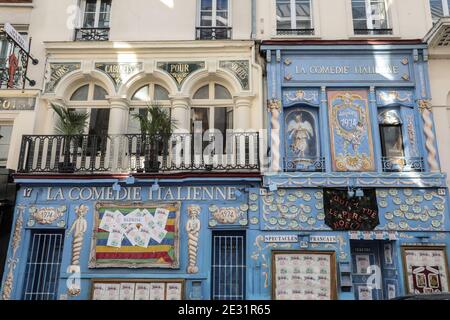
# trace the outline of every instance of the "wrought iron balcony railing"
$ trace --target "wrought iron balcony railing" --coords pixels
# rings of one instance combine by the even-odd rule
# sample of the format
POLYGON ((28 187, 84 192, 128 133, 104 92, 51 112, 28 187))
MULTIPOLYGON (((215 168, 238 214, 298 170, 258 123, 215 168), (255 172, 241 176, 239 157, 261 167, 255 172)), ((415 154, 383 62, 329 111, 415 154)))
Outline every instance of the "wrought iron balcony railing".
POLYGON ((286 172, 325 172, 326 168, 325 163, 325 158, 286 158, 285 161, 284 168, 286 172))
POLYGON ((375 29, 354 29, 354 34, 357 35, 392 35, 393 33, 393 29, 388 29, 379 28, 375 29))
POLYGON ((110 28, 80 28, 75 30, 75 41, 107 41, 109 40, 109 36, 110 28))
POLYGON ((196 39, 199 40, 220 40, 231 39, 232 35, 232 28, 230 27, 197 27, 196 30, 196 39))
POLYGON ((424 172, 424 163, 423 158, 418 158, 420 157, 415 158, 395 157, 383 157, 382 160, 383 172, 424 172))
POLYGON ((314 32, 315 30, 311 28, 312 29, 277 29, 277 35, 286 36, 297 36, 314 35, 314 32))
POLYGON ((95 136, 91 135, 69 136, 56 135, 40 136, 23 136, 18 171, 20 173, 86 173, 117 172, 158 173, 184 171, 230 171, 234 170, 249 171, 259 171, 260 167, 259 158, 259 134, 255 132, 234 132, 227 135, 225 143, 215 141, 215 137, 211 137, 209 142, 194 141, 194 134, 174 134, 167 138, 135 134, 123 135, 95 136))

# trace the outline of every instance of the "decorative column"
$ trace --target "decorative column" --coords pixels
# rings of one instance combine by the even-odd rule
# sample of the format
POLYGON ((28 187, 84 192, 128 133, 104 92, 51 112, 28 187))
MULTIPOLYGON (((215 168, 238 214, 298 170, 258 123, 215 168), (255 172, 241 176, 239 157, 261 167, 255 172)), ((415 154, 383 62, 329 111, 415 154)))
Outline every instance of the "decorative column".
POLYGON ((107 148, 110 155, 109 162, 110 170, 119 172, 128 170, 128 162, 125 158, 125 149, 128 143, 123 135, 127 133, 128 128, 129 106, 127 99, 123 97, 109 97, 110 107, 110 117, 109 121, 108 134, 110 137, 107 148))
POLYGON ((186 231, 188 235, 188 257, 189 259, 187 269, 188 274, 194 274, 198 273, 199 269, 197 263, 197 256, 199 241, 199 234, 201 227, 201 223, 199 217, 201 209, 199 205, 192 205, 188 207, 188 214, 189 218, 186 224, 186 231))
POLYGON ((235 102, 235 110, 234 123, 233 128, 238 131, 244 131, 251 128, 251 109, 252 97, 248 96, 237 96, 234 98, 235 102))
POLYGON ((277 100, 278 99, 268 100, 268 109, 271 114, 271 156, 272 160, 271 165, 271 172, 281 172, 281 162, 280 164, 281 156, 281 150, 280 133, 281 125, 280 121, 281 109, 281 101, 277 100))
POLYGON ((189 97, 185 96, 171 96, 172 106, 172 117, 176 122, 177 130, 182 131, 189 132, 190 128, 190 124, 189 103, 189 97))
POLYGON ((440 167, 437 158, 438 158, 436 144, 435 146, 436 138, 434 132, 434 125, 432 117, 432 108, 430 102, 426 100, 419 100, 418 103, 420 112, 421 112, 424 125, 425 145, 428 153, 427 160, 428 165, 431 172, 440 172, 440 167))

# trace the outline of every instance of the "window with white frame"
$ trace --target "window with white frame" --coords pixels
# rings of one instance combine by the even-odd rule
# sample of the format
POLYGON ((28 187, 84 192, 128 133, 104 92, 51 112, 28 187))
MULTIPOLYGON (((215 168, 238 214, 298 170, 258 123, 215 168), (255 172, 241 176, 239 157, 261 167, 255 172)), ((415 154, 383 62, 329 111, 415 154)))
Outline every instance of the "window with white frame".
POLYGON ((83 15, 82 28, 110 28, 110 18, 111 4, 111 0, 83 0, 81 4, 82 8, 83 15))
POLYGON ((436 23, 440 18, 450 16, 450 1, 446 0, 430 0, 430 6, 433 23, 436 23))
POLYGON ((312 14, 311 0, 276 0, 277 29, 277 34, 280 35, 307 35, 314 34, 312 14))
POLYGON ((230 0, 199 0, 199 20, 197 30, 197 39, 228 39, 231 37, 230 18, 230 0))
POLYGON ((0 168, 5 168, 7 165, 8 156, 10 147, 10 143, 12 135, 13 126, 10 124, 1 124, 0 122, 0 168))
POLYGON ((392 34, 392 30, 390 26, 388 14, 388 8, 385 0, 352 0, 352 10, 354 33, 364 35, 388 35, 392 34))

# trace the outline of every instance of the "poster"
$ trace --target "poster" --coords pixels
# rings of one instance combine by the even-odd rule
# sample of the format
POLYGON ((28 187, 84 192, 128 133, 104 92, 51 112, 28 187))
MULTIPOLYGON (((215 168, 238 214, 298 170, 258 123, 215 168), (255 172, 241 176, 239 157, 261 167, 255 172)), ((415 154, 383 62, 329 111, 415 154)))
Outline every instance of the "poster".
POLYGON ((324 189, 325 224, 333 230, 338 231, 373 231, 380 223, 378 211, 378 206, 376 193, 375 189, 364 189, 362 190, 364 194, 362 197, 349 197, 348 190, 332 189, 324 189))
POLYGON ((369 273, 370 261, 370 255, 357 255, 355 256, 356 262, 357 274, 367 274, 369 273))
POLYGON ((387 286, 387 290, 388 300, 394 299, 396 296, 396 286, 393 284, 388 284, 387 286))
POLYGON ((273 252, 272 263, 272 282, 273 298, 277 300, 332 300, 336 298, 336 285, 335 252, 305 251, 280 251, 278 252, 273 252))
POLYGON ((406 280, 407 284, 407 289, 409 294, 426 294, 448 292, 449 288, 448 271, 448 265, 447 258, 444 247, 415 247, 411 246, 402 248, 406 280))
POLYGON ((179 279, 163 280, 127 280, 123 282, 119 280, 94 280, 92 286, 92 300, 120 300, 124 301, 135 300, 145 301, 154 300, 182 300, 184 295, 184 280, 179 279))
POLYGON ((342 172, 362 172, 375 171, 375 166, 370 115, 368 105, 368 92, 364 90, 349 91, 345 90, 331 90, 328 92, 329 110, 329 116, 331 143, 332 163, 333 171, 342 172))
POLYGON ((372 289, 367 286, 358 286, 358 300, 373 300, 372 289))
POLYGON ((180 202, 168 202, 162 203, 152 202, 150 203, 97 203, 95 213, 95 220, 89 265, 89 268, 170 268, 175 269, 179 267, 179 220, 180 202))
POLYGON ((393 256, 392 248, 392 244, 390 243, 386 243, 388 244, 384 244, 384 256, 385 264, 388 265, 392 265, 393 263, 393 259, 392 254, 393 256))

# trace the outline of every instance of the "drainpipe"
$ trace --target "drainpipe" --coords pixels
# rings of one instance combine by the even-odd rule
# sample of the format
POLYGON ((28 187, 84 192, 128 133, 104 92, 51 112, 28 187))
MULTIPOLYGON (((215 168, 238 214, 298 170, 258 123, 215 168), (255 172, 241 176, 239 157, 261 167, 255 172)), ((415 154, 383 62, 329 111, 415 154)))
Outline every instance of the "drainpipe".
POLYGON ((257 12, 256 4, 256 0, 252 0, 252 28, 251 39, 256 39, 256 10, 257 12))

